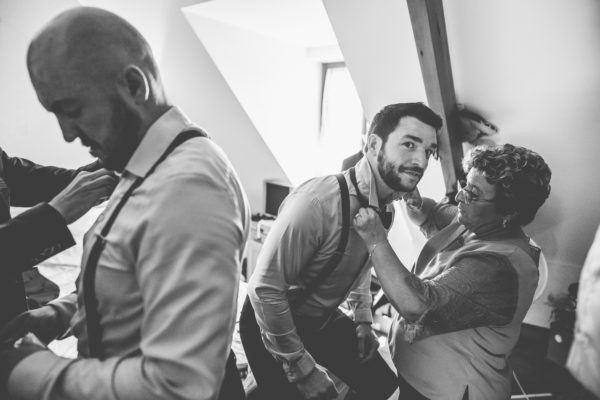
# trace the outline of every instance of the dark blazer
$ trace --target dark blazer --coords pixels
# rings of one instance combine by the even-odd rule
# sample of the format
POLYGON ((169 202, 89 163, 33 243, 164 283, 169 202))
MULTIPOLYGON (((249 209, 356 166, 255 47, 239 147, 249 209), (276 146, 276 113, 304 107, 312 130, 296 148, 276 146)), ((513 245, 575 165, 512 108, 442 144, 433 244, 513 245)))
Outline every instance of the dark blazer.
POLYGON ((75 244, 61 215, 49 205, 43 203, 48 201, 66 187, 79 171, 99 169, 99 163, 93 163, 76 170, 41 166, 25 159, 9 156, 0 148, 0 326, 13 317, 26 310, 26 302, 21 272, 75 244), (10 206, 25 207, 37 206, 11 220, 10 206))

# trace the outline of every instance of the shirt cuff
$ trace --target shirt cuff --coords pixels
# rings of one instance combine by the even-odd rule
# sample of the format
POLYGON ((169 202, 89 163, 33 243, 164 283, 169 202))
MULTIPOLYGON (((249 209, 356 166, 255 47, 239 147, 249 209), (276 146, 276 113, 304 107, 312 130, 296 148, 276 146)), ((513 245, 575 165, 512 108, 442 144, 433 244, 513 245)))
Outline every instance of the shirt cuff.
POLYGON ((67 295, 52 301, 46 305, 51 307, 57 311, 59 320, 59 330, 57 339, 59 340, 63 339, 71 334, 70 326, 70 322, 77 309, 77 297, 76 293, 71 293, 67 295))
POLYGON ((311 355, 305 350, 300 357, 291 362, 284 361, 283 366, 284 370, 289 381, 293 383, 298 381, 309 375, 312 372, 316 365, 316 363, 311 355))
POLYGON ((74 245, 75 241, 68 228, 63 216, 53 207, 46 203, 40 203, 17 217, 30 218, 41 228, 34 232, 30 241, 32 248, 36 250, 37 254, 26 262, 26 267, 32 267, 68 248, 74 245))

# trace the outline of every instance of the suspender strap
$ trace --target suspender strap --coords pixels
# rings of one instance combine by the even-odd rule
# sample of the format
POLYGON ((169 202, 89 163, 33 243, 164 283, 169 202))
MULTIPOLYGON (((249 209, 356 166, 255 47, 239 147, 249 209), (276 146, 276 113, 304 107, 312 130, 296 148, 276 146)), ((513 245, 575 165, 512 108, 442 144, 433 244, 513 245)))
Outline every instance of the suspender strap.
POLYGON ((344 254, 348 241, 350 226, 350 211, 349 190, 345 178, 343 174, 335 174, 340 188, 341 196, 342 220, 342 230, 341 237, 335 252, 324 267, 316 277, 306 285, 292 301, 294 306, 298 306, 304 302, 331 274, 333 271, 339 264, 344 254))
POLYGON ((92 358, 104 359, 104 352, 102 346, 102 328, 100 322, 100 316, 98 308, 98 301, 95 292, 95 280, 97 267, 100 256, 104 248, 106 241, 105 239, 118 215, 134 190, 138 188, 148 176, 152 174, 158 165, 167 158, 170 153, 181 144, 190 139, 196 137, 208 137, 203 131, 189 130, 180 133, 173 141, 144 177, 137 178, 125 193, 115 208, 101 231, 100 235, 94 243, 88 256, 82 279, 84 300, 86 315, 87 332, 89 351, 92 358))
POLYGON ((360 192, 357 181, 355 167, 353 167, 349 169, 349 173, 351 181, 355 189, 357 198, 359 202, 361 207, 370 207, 368 199, 360 192))

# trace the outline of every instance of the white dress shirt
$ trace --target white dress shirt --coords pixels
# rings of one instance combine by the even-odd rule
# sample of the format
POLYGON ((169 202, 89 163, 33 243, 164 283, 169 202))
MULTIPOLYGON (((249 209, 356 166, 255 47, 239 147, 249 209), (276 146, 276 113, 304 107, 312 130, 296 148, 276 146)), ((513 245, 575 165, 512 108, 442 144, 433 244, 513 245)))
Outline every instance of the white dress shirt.
MULTIPOLYGON (((71 327, 78 340, 79 358, 73 360, 59 357, 48 351, 34 353, 17 364, 9 378, 9 392, 17 399, 113 400, 216 399, 223 378, 234 327, 241 262, 249 229, 249 206, 236 173, 222 150, 211 139, 196 137, 178 146, 133 193, 123 208, 106 238, 106 245, 100 257, 96 273, 95 288, 102 329, 102 343, 106 359, 89 359, 84 298, 79 280, 79 292, 53 302, 64 321, 71 321, 71 327)), ((179 133, 190 128, 191 124, 177 108, 171 108, 152 125, 131 158, 106 208, 84 238, 83 266, 97 236, 119 200, 137 177, 144 176, 179 133)))

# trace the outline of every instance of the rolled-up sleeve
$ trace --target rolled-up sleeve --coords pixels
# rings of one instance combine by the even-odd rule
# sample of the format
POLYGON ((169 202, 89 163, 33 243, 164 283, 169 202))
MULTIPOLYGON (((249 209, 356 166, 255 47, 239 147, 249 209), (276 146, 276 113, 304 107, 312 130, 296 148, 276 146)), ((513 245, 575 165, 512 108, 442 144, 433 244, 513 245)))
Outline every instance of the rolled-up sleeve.
POLYGON ((223 378, 235 321, 241 255, 247 234, 247 216, 244 211, 244 201, 234 189, 200 174, 185 174, 169 179, 152 199, 150 215, 155 216, 152 221, 144 222, 143 234, 140 238, 136 273, 142 295, 143 315, 140 332, 140 354, 108 358, 104 360, 82 358, 74 360, 65 359, 48 352, 38 352, 24 359, 14 369, 9 378, 9 391, 16 399, 113 400, 143 400, 164 399, 191 400, 216 399, 223 378))
POLYGON ((268 351, 282 362, 289 380, 293 382, 307 375, 315 366, 314 360, 306 350, 297 332, 292 316, 288 299, 288 288, 297 283, 298 276, 303 267, 311 260, 322 239, 322 213, 321 204, 308 193, 299 192, 288 196, 263 246, 257 261, 257 266, 249 282, 248 291, 249 297, 256 314, 258 324, 261 330, 263 341, 268 351))

